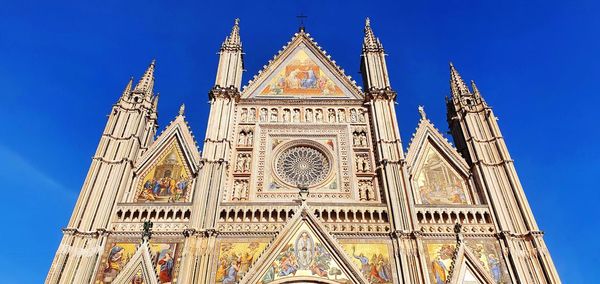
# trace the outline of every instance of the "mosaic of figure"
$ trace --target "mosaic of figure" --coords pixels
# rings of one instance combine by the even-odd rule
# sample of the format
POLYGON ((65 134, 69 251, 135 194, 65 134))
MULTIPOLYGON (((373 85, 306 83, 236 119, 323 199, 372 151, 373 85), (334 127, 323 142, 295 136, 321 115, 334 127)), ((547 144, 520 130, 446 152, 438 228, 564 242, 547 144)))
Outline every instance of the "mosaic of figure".
POLYGON ((510 279, 507 268, 500 255, 500 248, 496 240, 469 240, 466 242, 467 246, 480 261, 480 263, 490 274, 497 284, 503 283, 510 283, 510 279))
POLYGON ((307 276, 320 277, 336 281, 340 283, 347 283, 347 279, 326 248, 317 240, 313 237, 312 233, 306 230, 301 230, 294 239, 289 242, 277 256, 263 277, 261 283, 265 284, 283 278, 292 277, 297 275, 307 276))
POLYGON ((423 204, 467 204, 466 187, 463 180, 456 172, 441 156, 432 146, 429 146, 426 151, 425 161, 420 170, 416 176, 417 187, 423 204))
POLYGON ((266 248, 266 243, 255 242, 239 243, 228 243, 221 243, 218 261, 215 282, 221 284, 232 284, 236 283, 248 272, 250 267, 260 254, 266 248))
POLYGON ((446 284, 447 277, 451 266, 451 260, 454 253, 456 247, 455 244, 448 243, 446 244, 434 244, 426 244, 427 255, 426 256, 428 261, 431 281, 435 284, 446 284))
POLYGON ((142 284, 144 283, 142 275, 142 272, 140 268, 131 278, 128 283, 135 284, 142 284))
POLYGON ((342 91, 321 69, 304 51, 298 51, 293 58, 268 84, 260 93, 262 95, 315 95, 338 96, 344 95, 342 91))
POLYGON ((358 244, 343 244, 342 246, 346 253, 353 258, 353 262, 367 280, 371 283, 377 283, 381 284, 386 283, 393 283, 392 266, 390 262, 389 250, 387 244, 377 243, 370 244, 368 243, 360 243, 358 244))
POLYGON ((140 192, 138 196, 138 201, 145 202, 159 201, 166 202, 184 202, 186 201, 191 181, 190 175, 183 163, 177 151, 176 146, 172 146, 166 156, 148 171, 142 181, 140 192))
MULTIPOLYGON (((114 279, 121 271, 135 253, 138 244, 133 242, 125 242, 121 243, 111 243, 104 259, 102 269, 98 270, 97 283, 112 283, 114 279)), ((177 244, 161 243, 151 243, 150 246, 151 257, 159 283, 171 283, 175 277, 175 255, 177 244)), ((132 276, 131 283, 143 283, 140 270, 139 277, 132 276)))

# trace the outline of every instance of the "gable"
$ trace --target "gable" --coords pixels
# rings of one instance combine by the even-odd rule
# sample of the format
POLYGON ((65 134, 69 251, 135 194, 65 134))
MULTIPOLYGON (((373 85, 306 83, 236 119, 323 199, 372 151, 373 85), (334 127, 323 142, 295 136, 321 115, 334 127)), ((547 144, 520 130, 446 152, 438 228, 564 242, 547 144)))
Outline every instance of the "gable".
POLYGON ((198 163, 200 156, 193 138, 184 120, 182 114, 173 121, 151 146, 147 152, 142 156, 136 164, 135 173, 137 177, 134 182, 133 199, 134 202, 185 202, 189 201, 191 197, 192 183, 198 170, 198 163))
POLYGON ((324 229, 316 218, 303 209, 297 213, 265 251, 257 262, 256 266, 249 271, 248 277, 244 277, 240 283, 253 283, 272 284, 293 281, 323 283, 368 283, 354 266, 342 248, 324 229))
POLYGON ((469 188, 469 168, 467 163, 445 138, 438 131, 428 119, 422 118, 416 132, 411 141, 407 154, 407 161, 409 169, 411 184, 415 194, 415 202, 418 204, 471 204, 473 199, 472 192, 469 188))
POLYGON ((452 265, 452 270, 448 273, 450 274, 448 278, 449 283, 466 284, 493 284, 497 283, 489 274, 489 273, 482 264, 481 260, 476 257, 471 251, 467 249, 463 242, 459 247, 452 265))
POLYGON ((289 44, 256 76, 243 91, 242 98, 284 99, 295 98, 329 99, 334 98, 357 99, 362 98, 361 92, 354 82, 334 63, 309 36, 302 32, 295 36, 289 44))

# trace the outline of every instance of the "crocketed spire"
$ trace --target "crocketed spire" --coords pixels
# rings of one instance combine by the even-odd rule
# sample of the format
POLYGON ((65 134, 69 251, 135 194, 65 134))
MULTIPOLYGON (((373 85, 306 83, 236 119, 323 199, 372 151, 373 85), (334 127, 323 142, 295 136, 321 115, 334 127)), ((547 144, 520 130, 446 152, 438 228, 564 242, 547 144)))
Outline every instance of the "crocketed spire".
POLYGON ((470 95, 469 89, 452 63, 450 61, 450 85, 452 93, 452 95, 457 97, 465 95, 470 95))
POLYGON ((242 46, 241 41, 239 30, 240 30, 239 23, 239 18, 236 18, 234 22, 234 26, 232 28, 230 35, 226 37, 226 38, 222 45, 222 51, 223 49, 230 50, 240 50, 242 46))
POLYGON ((140 80, 135 87, 133 92, 136 93, 143 93, 149 96, 153 94, 154 77, 154 73, 156 60, 152 60, 152 61, 148 68, 140 80))
POLYGON ((365 25, 364 32, 365 33, 363 43, 363 51, 383 51, 383 47, 378 38, 375 36, 370 24, 370 18, 367 17, 365 21, 365 25))

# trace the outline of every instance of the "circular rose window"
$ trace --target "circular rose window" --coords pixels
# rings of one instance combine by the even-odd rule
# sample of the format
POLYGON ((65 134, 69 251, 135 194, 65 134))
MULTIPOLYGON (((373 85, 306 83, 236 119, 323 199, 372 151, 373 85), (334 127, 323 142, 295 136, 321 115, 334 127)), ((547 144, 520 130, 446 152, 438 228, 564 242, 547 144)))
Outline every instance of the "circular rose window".
POLYGON ((275 168, 276 173, 280 179, 289 184, 297 186, 307 186, 314 185, 324 180, 328 175, 330 171, 330 162, 324 153, 317 149, 309 146, 295 146, 282 151, 277 158, 275 168))

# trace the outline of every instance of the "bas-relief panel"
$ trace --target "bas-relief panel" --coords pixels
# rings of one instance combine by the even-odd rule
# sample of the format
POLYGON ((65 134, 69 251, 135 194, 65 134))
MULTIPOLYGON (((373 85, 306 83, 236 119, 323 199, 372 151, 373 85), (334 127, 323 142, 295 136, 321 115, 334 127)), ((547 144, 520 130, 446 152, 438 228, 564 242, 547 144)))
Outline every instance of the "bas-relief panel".
POLYGON ((343 96, 343 92, 321 69, 308 55, 305 51, 301 50, 296 53, 292 59, 268 84, 260 93, 260 95, 313 95, 336 96, 343 96))
POLYGON ((314 234, 311 229, 306 226, 302 226, 293 236, 285 246, 278 254, 261 279, 261 284, 266 284, 281 279, 303 276, 318 278, 323 278, 341 283, 350 283, 347 277, 333 258, 330 251, 326 248, 314 234))
POLYGON ((345 252, 351 257, 353 262, 360 270, 364 277, 372 283, 378 283, 382 284, 387 283, 393 283, 393 273, 388 244, 384 243, 363 243, 342 243, 342 246, 345 252))
POLYGON ((263 251, 268 244, 265 242, 223 242, 220 246, 215 283, 222 284, 231 284, 238 283, 239 280, 243 278, 248 271, 250 267, 263 251))
MULTIPOLYGON (((121 271, 135 253, 139 244, 134 242, 112 242, 107 245, 107 250, 104 255, 95 283, 111 283, 114 279, 121 271)), ((150 246, 152 262, 156 270, 156 274, 160 283, 176 283, 176 271, 175 267, 179 256, 179 243, 151 243, 150 246)), ((136 279, 134 276, 132 279, 136 279)))
POLYGON ((137 198, 138 202, 188 202, 192 179, 190 171, 183 161, 182 155, 180 150, 176 143, 172 143, 159 158, 158 162, 153 165, 143 174, 143 178, 138 186, 138 194, 137 198))
POLYGON ((430 144, 425 151, 425 161, 416 175, 415 183, 418 189, 422 204, 468 204, 467 187, 464 180, 430 144))
MULTIPOLYGON (((500 248, 495 240, 467 240, 466 244, 468 248, 480 261, 481 265, 488 271, 497 284, 511 283, 507 268, 500 255, 500 248)), ((437 284, 445 284, 451 265, 452 257, 456 247, 455 242, 439 242, 435 243, 427 243, 425 246, 426 251, 427 267, 432 283, 437 284)))

